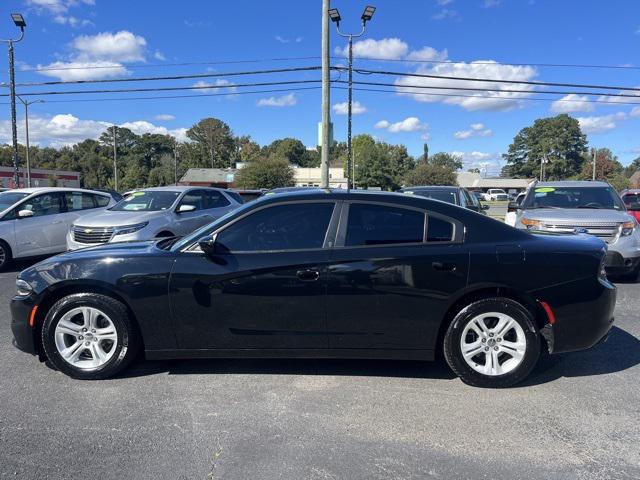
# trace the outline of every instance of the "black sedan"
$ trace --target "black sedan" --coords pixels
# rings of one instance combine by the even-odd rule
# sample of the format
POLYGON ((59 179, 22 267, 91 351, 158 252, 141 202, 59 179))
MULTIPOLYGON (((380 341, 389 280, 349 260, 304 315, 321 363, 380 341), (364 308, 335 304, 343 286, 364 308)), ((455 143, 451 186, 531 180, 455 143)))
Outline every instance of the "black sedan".
POLYGON ((111 244, 55 256, 19 273, 16 296, 11 300, 13 340, 17 347, 46 359, 67 375, 81 379, 100 379, 112 376, 129 364, 141 348, 149 359, 221 357, 287 357, 433 359, 441 349, 450 367, 468 384, 489 387, 508 387, 527 377, 544 349, 556 353, 589 348, 605 338, 611 326, 616 290, 603 274, 602 264, 607 246, 599 239, 587 236, 540 236, 517 230, 471 211, 442 202, 401 194, 317 190, 263 196, 187 237, 136 243, 111 244))

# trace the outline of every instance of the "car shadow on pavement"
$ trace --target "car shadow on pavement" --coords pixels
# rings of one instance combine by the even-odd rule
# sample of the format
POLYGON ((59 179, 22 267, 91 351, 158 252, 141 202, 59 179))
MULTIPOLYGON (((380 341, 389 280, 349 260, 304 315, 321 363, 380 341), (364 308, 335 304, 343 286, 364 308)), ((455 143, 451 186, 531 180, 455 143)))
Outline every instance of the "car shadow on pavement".
POLYGON ((172 375, 239 374, 273 375, 316 375, 378 377, 421 378, 451 380, 456 378, 444 361, 440 360, 434 362, 391 360, 317 359, 290 359, 202 359, 151 361, 138 361, 118 377, 120 378, 145 376, 166 373, 172 375))
POLYGON ((575 377, 604 375, 623 371, 640 364, 640 340, 623 329, 614 326, 611 330, 608 340, 588 350, 563 354, 545 356, 529 378, 517 387, 536 385, 550 382, 562 377, 575 377))

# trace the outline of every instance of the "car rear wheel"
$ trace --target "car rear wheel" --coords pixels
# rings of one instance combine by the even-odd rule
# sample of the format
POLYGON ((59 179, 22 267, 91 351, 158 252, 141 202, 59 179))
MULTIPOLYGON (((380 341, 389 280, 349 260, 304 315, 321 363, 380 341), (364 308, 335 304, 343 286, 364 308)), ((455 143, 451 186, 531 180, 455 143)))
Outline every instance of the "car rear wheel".
POLYGON ((0 271, 4 270, 11 262, 12 258, 11 250, 7 243, 1 240, 0 241, 0 271))
POLYGON ((510 299, 497 297, 473 302, 458 313, 449 327, 445 336, 444 345, 445 358, 452 369, 465 383, 475 386, 491 388, 509 387, 518 383, 528 376, 540 357, 541 344, 534 320, 530 312, 520 304, 510 299))
POLYGON ((45 319, 42 331, 42 340, 46 355, 56 368, 73 378, 82 379, 102 379, 110 377, 124 369, 135 357, 138 345, 137 331, 129 316, 127 309, 122 303, 108 296, 91 293, 67 295, 52 306, 45 319))

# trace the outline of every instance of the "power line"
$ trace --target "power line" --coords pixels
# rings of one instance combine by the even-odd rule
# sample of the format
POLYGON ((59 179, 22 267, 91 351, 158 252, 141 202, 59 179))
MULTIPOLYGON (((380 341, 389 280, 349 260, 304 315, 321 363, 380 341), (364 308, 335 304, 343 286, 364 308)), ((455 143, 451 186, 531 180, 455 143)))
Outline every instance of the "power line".
MULTIPOLYGON (((398 62, 402 63, 425 64, 459 64, 482 65, 517 66, 550 67, 566 68, 603 69, 640 70, 640 66, 626 65, 610 65, 594 64, 544 63, 520 63, 508 62, 484 61, 444 60, 421 60, 399 59, 380 58, 370 57, 354 57, 354 59, 365 61, 398 62)), ((346 57, 331 57, 334 59, 344 60, 346 57)))
MULTIPOLYGON (((136 77, 108 79, 80 80, 19 83, 15 85, 18 87, 28 87, 58 85, 79 84, 110 83, 127 82, 191 79, 202 78, 223 77, 282 73, 310 71, 315 71, 320 70, 321 66, 312 66, 308 67, 297 67, 278 69, 257 70, 253 71, 227 72, 166 76, 158 76, 136 77)), ((5 87, 7 84, 0 84, 5 87)))
MULTIPOLYGON (((178 87, 131 88, 127 89, 108 89, 86 90, 55 91, 19 93, 18 96, 41 96, 58 95, 81 94, 112 93, 154 92, 163 91, 201 90, 220 89, 267 86, 286 85, 316 83, 320 83, 322 80, 290 80, 292 81, 261 82, 227 85, 188 86, 178 87)), ((9 94, 1 94, 2 97, 7 97, 9 94)))
MULTIPOLYGON (((394 71, 373 70, 361 69, 354 69, 355 72, 363 74, 376 74, 394 76, 412 77, 466 81, 511 84, 522 84, 538 86, 568 87, 573 88, 600 89, 631 91, 640 91, 640 87, 613 86, 607 85, 598 85, 551 82, 530 81, 520 80, 509 80, 486 78, 463 77, 455 76, 427 74, 398 72, 394 71)), ((343 67, 334 67, 334 69, 347 70, 343 67)))
MULTIPOLYGON (((353 83, 358 85, 383 86, 393 87, 397 89, 413 88, 420 89, 446 90, 461 91, 495 92, 500 93, 514 93, 529 94, 540 93, 560 95, 588 95, 597 96, 620 97, 640 98, 640 95, 634 95, 619 93, 593 92, 559 91, 550 91, 538 92, 530 90, 514 89, 493 89, 474 87, 430 86, 432 85, 400 85, 393 83, 353 81, 353 83)), ((344 81, 336 81, 336 83, 348 83, 344 81)), ((412 93, 411 91, 399 92, 402 93, 412 93)))

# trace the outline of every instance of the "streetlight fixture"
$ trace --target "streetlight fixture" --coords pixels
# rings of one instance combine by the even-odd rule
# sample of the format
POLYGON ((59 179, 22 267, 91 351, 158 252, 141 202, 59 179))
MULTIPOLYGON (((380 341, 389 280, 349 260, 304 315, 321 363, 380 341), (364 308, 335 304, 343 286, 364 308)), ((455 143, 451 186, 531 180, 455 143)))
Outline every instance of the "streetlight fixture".
POLYGON ((8 44, 9 58, 9 73, 10 83, 11 111, 12 133, 12 142, 13 146, 12 159, 14 171, 14 175, 13 176, 15 187, 19 187, 18 156, 17 128, 16 123, 16 104, 15 83, 14 60, 14 49, 13 44, 20 41, 24 38, 24 30, 26 26, 26 23, 23 16, 18 13, 12 13, 11 17, 15 25, 20 28, 20 36, 16 39, 0 39, 0 41, 8 44))
POLYGON ((29 128, 29 124, 28 107, 33 104, 40 103, 45 103, 45 100, 37 100, 31 101, 25 100, 18 96, 16 97, 24 104, 25 112, 25 129, 26 151, 26 158, 27 180, 27 187, 31 189, 31 178, 30 155, 29 128))
POLYGON ((353 38, 362 36, 365 32, 366 23, 371 20, 376 9, 374 6, 366 6, 361 17, 362 23, 362 27, 360 33, 343 33, 340 29, 341 16, 337 9, 330 9, 329 14, 330 20, 336 24, 337 32, 340 36, 348 38, 348 127, 347 146, 348 150, 347 167, 347 189, 355 188, 355 161, 353 157, 352 140, 352 115, 353 93, 352 83, 353 63, 353 38))

